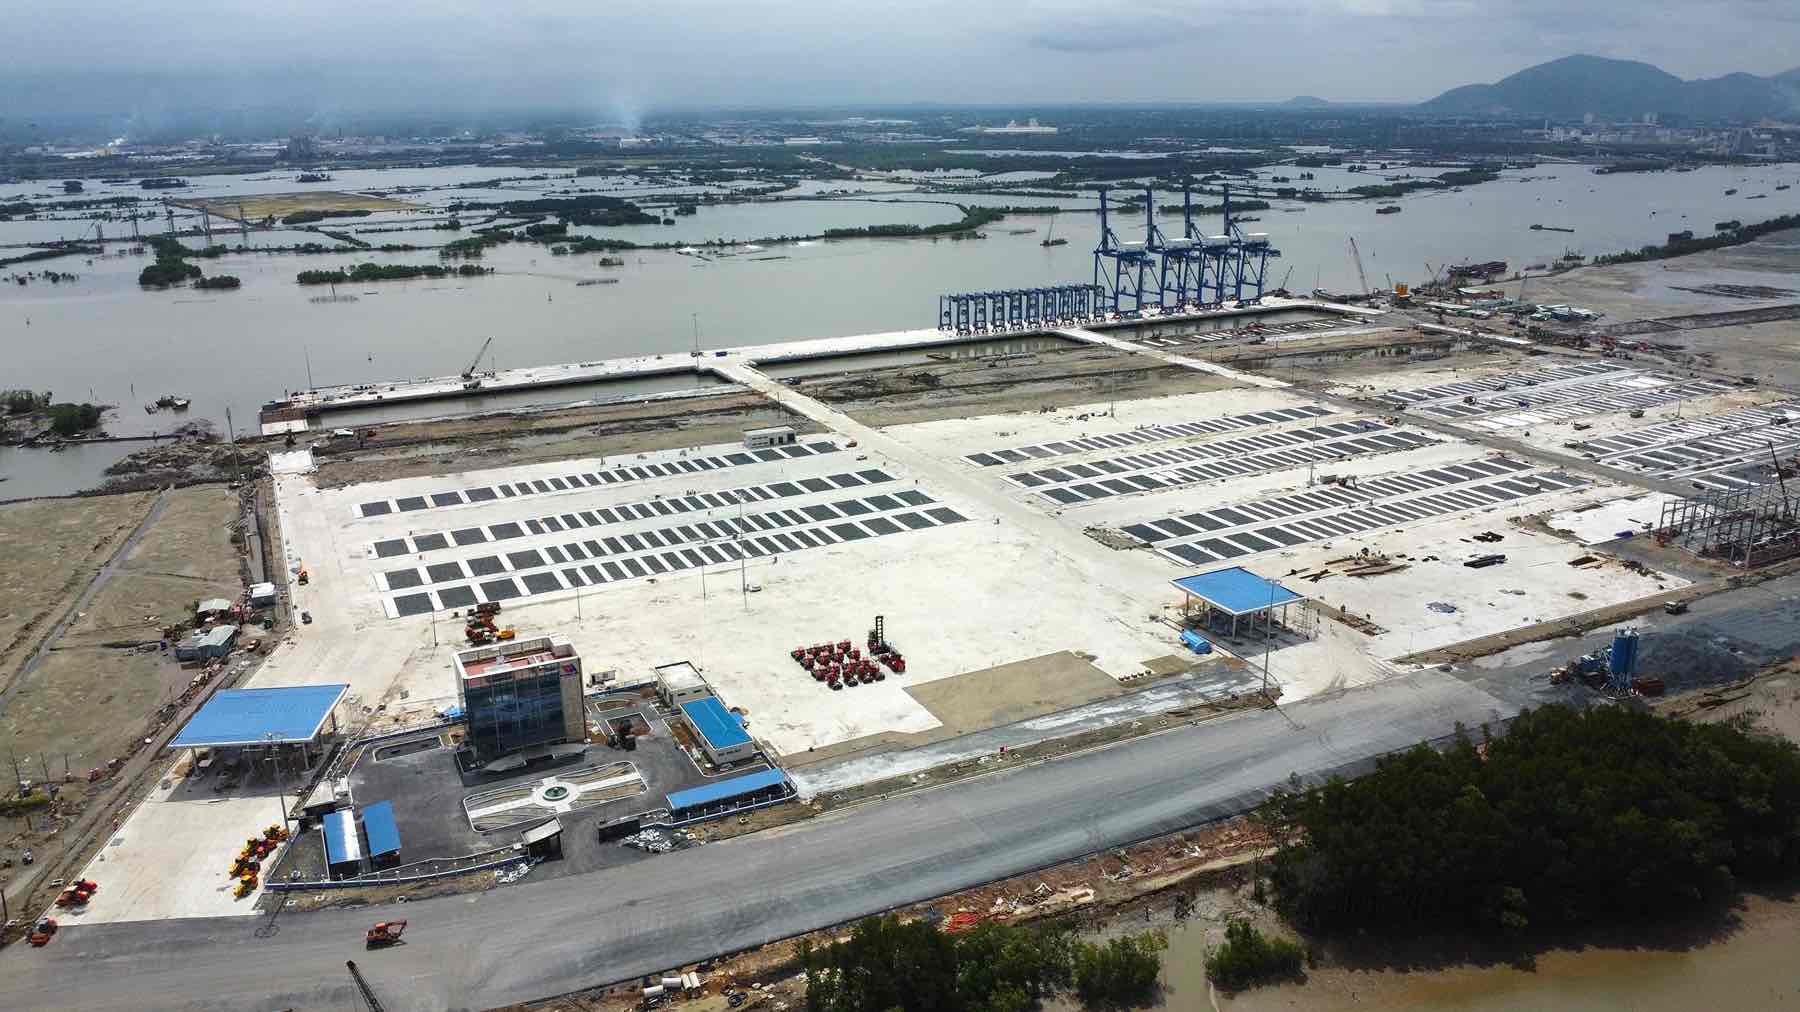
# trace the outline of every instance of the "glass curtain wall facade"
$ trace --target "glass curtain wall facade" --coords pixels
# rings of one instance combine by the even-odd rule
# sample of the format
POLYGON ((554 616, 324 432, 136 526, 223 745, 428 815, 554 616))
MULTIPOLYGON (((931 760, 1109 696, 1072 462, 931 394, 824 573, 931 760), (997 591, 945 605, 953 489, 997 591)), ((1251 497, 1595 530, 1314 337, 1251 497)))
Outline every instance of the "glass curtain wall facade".
POLYGON ((463 686, 468 743, 482 760, 488 760, 531 746, 566 741, 567 737, 562 674, 556 664, 538 668, 468 679, 463 686))

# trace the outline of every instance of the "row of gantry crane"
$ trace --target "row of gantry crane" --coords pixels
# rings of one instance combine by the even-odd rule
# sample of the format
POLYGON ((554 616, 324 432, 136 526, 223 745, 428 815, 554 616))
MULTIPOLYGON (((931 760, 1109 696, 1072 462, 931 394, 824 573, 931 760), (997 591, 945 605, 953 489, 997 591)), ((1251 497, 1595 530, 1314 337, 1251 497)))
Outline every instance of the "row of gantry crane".
POLYGON ((1010 331, 1162 315, 1166 313, 1255 304, 1264 296, 1268 261, 1281 256, 1266 233, 1244 232, 1232 213, 1229 185, 1222 187, 1222 232, 1208 235, 1196 219, 1191 184, 1182 188, 1182 234, 1170 237, 1158 226, 1154 188, 1144 188, 1144 238, 1123 241, 1112 226, 1108 187, 1099 188, 1099 239, 1093 253, 1092 282, 1060 284, 1036 288, 948 294, 939 299, 939 329, 964 334, 1010 331))

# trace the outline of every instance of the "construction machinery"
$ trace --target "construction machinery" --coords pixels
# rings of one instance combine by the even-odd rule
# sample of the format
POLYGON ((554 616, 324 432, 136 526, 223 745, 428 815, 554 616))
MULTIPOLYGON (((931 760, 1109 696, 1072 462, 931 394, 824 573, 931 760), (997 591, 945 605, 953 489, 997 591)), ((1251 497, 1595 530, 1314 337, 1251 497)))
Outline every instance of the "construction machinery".
POLYGON ((1370 291, 1361 255, 1355 237, 1348 237, 1348 246, 1357 271, 1359 283, 1358 295, 1364 298, 1368 297, 1370 291))
POLYGON ((368 1012, 385 1012, 385 1008, 360 972, 354 961, 347 960, 346 965, 368 1012))
POLYGON ((493 642, 497 639, 511 639, 511 627, 504 631, 510 634, 503 637, 494 617, 496 610, 495 611, 477 612, 471 613, 465 626, 465 637, 472 646, 482 646, 493 642))
POLYGON ((371 950, 388 947, 400 943, 408 922, 404 920, 375 923, 366 933, 365 938, 366 948, 371 950))
POLYGON ((57 921, 48 917, 43 917, 36 922, 27 936, 29 944, 35 947, 42 947, 47 944, 58 929, 57 921))
POLYGON ((478 390, 482 384, 481 379, 475 374, 481 359, 487 352, 494 338, 489 335, 469 365, 461 374, 464 390, 478 390))
POLYGON ((55 901, 56 906, 62 908, 78 907, 85 906, 99 887, 97 883, 91 880, 79 879, 64 888, 55 901))

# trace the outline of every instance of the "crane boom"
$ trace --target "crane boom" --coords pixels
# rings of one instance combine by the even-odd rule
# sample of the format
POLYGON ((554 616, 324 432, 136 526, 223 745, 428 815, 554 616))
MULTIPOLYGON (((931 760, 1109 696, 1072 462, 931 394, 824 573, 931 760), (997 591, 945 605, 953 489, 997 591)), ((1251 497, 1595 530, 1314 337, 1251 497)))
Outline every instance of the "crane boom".
POLYGON ((480 360, 486 353, 493 339, 490 335, 484 342, 469 366, 461 374, 462 378, 467 379, 472 377, 479 364, 480 360))
POLYGON ((347 960, 346 965, 352 977, 369 1012, 386 1012, 384 1007, 358 969, 355 961, 347 960))
POLYGON ((1367 282, 1362 259, 1354 236, 1348 238, 1348 245, 1354 261, 1358 275, 1359 283, 1359 295, 1365 297, 1369 294, 1370 289, 1367 282))

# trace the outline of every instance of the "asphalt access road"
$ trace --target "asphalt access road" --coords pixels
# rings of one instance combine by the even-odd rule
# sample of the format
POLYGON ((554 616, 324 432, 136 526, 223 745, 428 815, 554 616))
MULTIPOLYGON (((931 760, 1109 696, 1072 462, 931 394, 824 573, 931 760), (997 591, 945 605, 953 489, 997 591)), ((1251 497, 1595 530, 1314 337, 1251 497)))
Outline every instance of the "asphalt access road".
POLYGON ((70 926, 42 950, 16 944, 0 957, 0 1009, 111 1009, 340 1010, 361 1007, 343 963, 355 958, 388 1010, 482 1009, 654 972, 944 894, 1240 812, 1290 776, 1359 771, 1376 755, 1513 714, 1495 698, 1453 677, 1422 673, 1295 704, 1190 726, 1077 756, 1029 766, 615 869, 388 907, 285 915, 70 926), (361 935, 369 924, 392 916, 410 919, 405 946, 365 954, 361 935))

